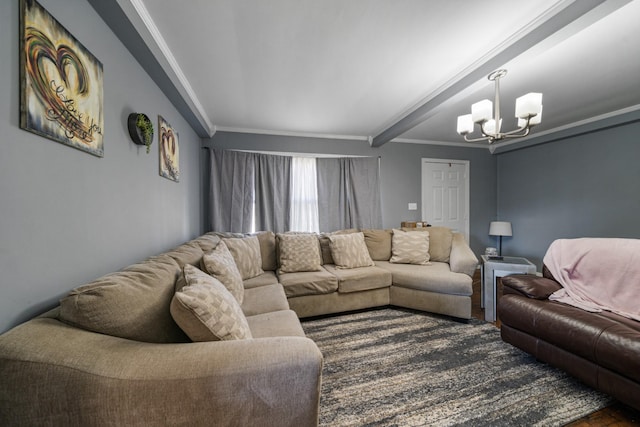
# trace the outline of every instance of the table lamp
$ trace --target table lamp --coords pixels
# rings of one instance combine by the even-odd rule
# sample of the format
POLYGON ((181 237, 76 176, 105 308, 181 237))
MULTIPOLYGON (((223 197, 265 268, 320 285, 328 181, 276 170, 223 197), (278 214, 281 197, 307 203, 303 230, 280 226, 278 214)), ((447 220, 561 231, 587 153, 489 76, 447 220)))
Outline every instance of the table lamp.
POLYGON ((498 255, 501 256, 502 242, 502 236, 512 236, 512 227, 510 222, 502 221, 492 221, 490 224, 489 235, 494 236, 499 236, 499 250, 498 255))

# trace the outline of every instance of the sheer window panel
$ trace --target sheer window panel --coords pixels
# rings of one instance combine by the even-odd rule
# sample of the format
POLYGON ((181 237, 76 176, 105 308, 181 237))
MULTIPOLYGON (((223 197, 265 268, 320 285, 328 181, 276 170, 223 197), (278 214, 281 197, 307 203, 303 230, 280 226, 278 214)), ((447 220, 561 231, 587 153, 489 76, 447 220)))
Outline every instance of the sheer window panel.
POLYGON ((318 200, 316 170, 316 158, 293 157, 291 165, 291 190, 292 194, 291 203, 291 231, 315 232, 319 232, 318 207, 318 200))

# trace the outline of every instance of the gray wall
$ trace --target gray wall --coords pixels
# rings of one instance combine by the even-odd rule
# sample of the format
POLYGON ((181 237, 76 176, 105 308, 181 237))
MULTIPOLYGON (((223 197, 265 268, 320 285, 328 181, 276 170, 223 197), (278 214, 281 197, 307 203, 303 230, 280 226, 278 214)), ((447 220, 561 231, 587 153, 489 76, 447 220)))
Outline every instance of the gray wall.
POLYGON ((428 158, 470 160, 470 246, 478 255, 484 252, 484 248, 491 243, 491 238, 487 235, 489 222, 496 217, 496 158, 485 149, 432 145, 397 143, 389 143, 379 148, 371 148, 366 141, 324 139, 222 132, 218 132, 204 144, 212 148, 255 150, 283 152, 381 156, 381 190, 383 213, 383 226, 387 228, 399 227, 402 220, 421 220, 421 158, 428 158), (407 208, 408 202, 418 202, 418 211, 409 211, 407 208))
POLYGON ((52 306, 69 290, 101 275, 113 271, 174 246, 199 234, 201 230, 201 207, 200 140, 159 89, 85 0, 40 0, 41 4, 98 58, 104 65, 104 158, 99 158, 19 129, 19 73, 18 58, 19 0, 2 0, 0 4, 0 136, 0 264, 0 332, 52 306), (181 179, 177 184, 158 175, 158 145, 155 141, 150 154, 130 141, 126 128, 126 116, 133 111, 145 112, 155 121, 160 114, 179 132, 181 179))
POLYGON ((514 237, 503 239, 503 253, 527 257, 540 268, 543 257, 550 243, 557 238, 598 237, 617 237, 640 238, 640 145, 637 140, 640 133, 640 122, 629 123, 498 155, 498 215, 501 220, 512 221, 514 237))

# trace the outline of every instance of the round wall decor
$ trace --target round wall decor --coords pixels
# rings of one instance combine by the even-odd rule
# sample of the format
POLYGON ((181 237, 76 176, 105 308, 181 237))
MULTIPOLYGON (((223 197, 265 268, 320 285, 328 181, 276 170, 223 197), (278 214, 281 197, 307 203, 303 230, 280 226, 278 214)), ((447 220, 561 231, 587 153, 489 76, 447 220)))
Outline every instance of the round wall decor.
POLYGON ((127 125, 130 136, 133 142, 138 145, 145 145, 147 148, 147 153, 149 153, 151 145, 153 141, 154 129, 153 124, 147 115, 143 113, 132 113, 128 115, 127 125))

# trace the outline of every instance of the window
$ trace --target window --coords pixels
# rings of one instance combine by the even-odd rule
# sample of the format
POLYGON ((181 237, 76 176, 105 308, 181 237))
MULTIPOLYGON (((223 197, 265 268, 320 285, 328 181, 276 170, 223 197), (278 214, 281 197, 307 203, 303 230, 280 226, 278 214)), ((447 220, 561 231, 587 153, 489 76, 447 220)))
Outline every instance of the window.
POLYGON ((294 231, 311 232, 330 231, 347 228, 380 228, 382 224, 380 202, 379 179, 379 158, 369 157, 343 157, 308 155, 297 156, 212 149, 210 174, 208 207, 210 211, 211 230, 238 232, 269 230, 276 232, 294 231))
POLYGON ((291 187, 292 191, 291 198, 291 231, 302 231, 319 232, 318 209, 318 202, 316 172, 316 158, 293 157, 291 167, 291 187))

